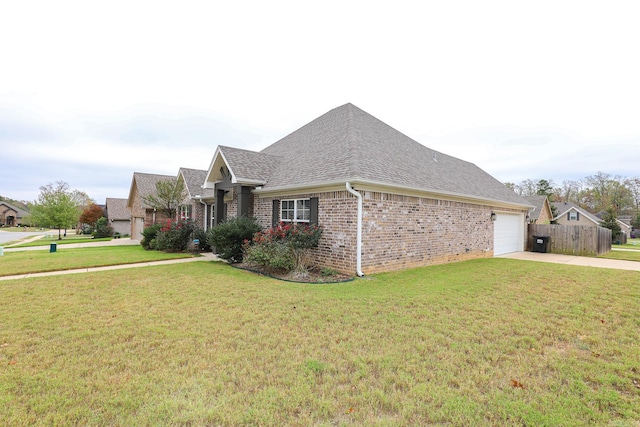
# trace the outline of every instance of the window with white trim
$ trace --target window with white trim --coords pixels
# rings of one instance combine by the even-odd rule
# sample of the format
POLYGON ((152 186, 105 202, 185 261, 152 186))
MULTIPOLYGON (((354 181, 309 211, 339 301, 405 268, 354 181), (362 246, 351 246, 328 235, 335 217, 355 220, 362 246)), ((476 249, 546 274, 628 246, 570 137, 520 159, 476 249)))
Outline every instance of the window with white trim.
POLYGON ((573 211, 569 212, 569 220, 572 221, 577 221, 578 219, 578 213, 576 211, 573 211))
POLYGON ((191 215, 191 205, 181 205, 180 212, 180 219, 183 220, 189 220, 191 215))
POLYGON ((294 199, 290 200, 281 200, 280 213, 281 221, 285 222, 302 223, 310 223, 310 199, 294 199))

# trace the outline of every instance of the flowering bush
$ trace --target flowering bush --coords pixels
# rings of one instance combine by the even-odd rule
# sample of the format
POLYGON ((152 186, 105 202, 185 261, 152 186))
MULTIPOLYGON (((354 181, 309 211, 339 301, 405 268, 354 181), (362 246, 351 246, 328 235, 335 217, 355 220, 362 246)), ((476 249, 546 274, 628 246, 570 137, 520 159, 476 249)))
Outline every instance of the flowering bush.
POLYGON ((250 264, 256 265, 274 271, 294 271, 302 273, 306 272, 308 268, 308 250, 318 245, 322 232, 321 227, 302 224, 281 223, 278 226, 265 231, 254 234, 252 243, 246 240, 243 246, 245 254, 245 260, 250 264))
POLYGON ((155 249, 168 252, 183 252, 187 250, 191 241, 193 233, 197 228, 193 222, 181 220, 176 222, 168 220, 166 224, 159 230, 155 238, 155 249))

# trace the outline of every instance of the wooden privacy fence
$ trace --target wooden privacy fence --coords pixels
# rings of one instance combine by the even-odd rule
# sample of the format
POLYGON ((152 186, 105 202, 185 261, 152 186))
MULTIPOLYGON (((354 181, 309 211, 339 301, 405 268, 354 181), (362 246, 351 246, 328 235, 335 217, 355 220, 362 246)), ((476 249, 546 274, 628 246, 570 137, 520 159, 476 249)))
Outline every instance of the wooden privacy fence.
POLYGON ((542 237, 548 237, 549 242, 546 251, 551 253, 587 256, 603 255, 607 253, 611 250, 612 235, 610 229, 598 226, 572 226, 545 224, 529 224, 528 230, 527 251, 533 251, 536 245, 536 241, 533 236, 542 237))

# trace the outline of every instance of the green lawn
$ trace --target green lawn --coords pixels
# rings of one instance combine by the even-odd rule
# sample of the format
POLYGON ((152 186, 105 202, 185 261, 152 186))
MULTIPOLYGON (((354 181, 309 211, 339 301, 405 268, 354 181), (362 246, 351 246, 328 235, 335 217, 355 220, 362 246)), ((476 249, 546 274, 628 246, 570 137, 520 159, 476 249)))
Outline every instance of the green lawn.
POLYGON ((640 420, 640 303, 640 273, 499 259, 484 259, 377 275, 342 284, 307 285, 276 281, 222 264, 208 262, 0 282, 0 405, 4 425, 93 425, 350 426, 483 425, 576 426, 589 425, 636 426, 640 420))
POLYGON ((612 245, 612 249, 613 248, 637 249, 640 250, 640 239, 636 238, 637 239, 633 239, 629 238, 626 244, 622 245, 612 245))
POLYGON ((135 263, 187 257, 192 257, 192 254, 175 253, 171 254, 158 251, 146 251, 140 246, 114 246, 112 247, 96 247, 76 249, 66 249, 58 247, 56 252, 52 253, 48 251, 31 251, 5 252, 4 256, 0 257, 0 276, 5 276, 30 273, 73 269, 135 263))
POLYGON ((640 261, 640 249, 637 251, 611 251, 605 255, 599 256, 603 258, 622 260, 635 261, 640 261))

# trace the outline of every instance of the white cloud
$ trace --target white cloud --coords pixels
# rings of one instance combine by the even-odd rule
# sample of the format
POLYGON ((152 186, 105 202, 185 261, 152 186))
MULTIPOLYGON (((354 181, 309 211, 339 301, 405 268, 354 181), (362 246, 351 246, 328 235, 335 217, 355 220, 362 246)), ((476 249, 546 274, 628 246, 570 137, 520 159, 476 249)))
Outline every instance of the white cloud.
MULTIPOLYGON (((163 174, 182 166, 207 167, 217 143, 258 150, 338 105, 351 102, 427 146, 478 164, 501 180, 517 181, 538 176, 557 180, 602 170, 614 174, 633 174, 639 157, 634 150, 640 139, 640 79, 640 63, 634 54, 640 35, 636 2, 546 1, 531 3, 492 0, 484 2, 363 2, 180 2, 13 2, 0 5, 0 142, 5 150, 17 141, 30 156, 54 162, 82 162, 102 168, 156 171, 163 174)), ((26 157, 24 153, 0 157, 0 166, 6 173, 26 157)), ((21 180, 21 194, 38 194, 29 182, 21 180)), ((55 170, 46 182, 56 181, 55 170)), ((1 184, 0 194, 11 191, 1 184)), ((101 192, 94 197, 112 196, 101 192)))

